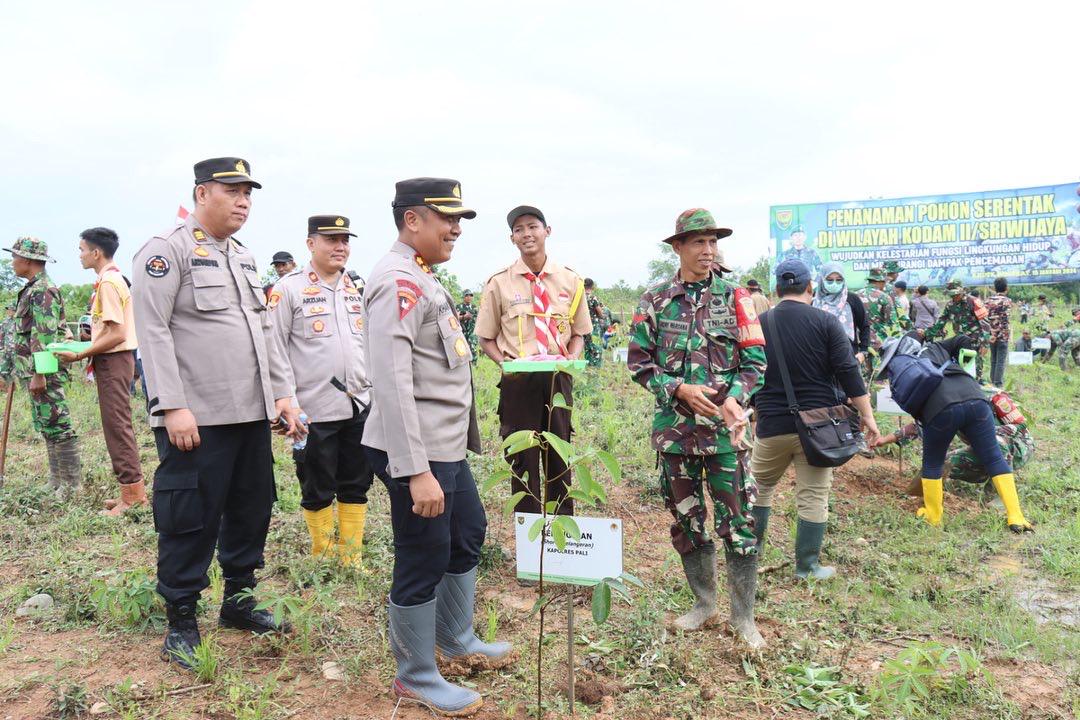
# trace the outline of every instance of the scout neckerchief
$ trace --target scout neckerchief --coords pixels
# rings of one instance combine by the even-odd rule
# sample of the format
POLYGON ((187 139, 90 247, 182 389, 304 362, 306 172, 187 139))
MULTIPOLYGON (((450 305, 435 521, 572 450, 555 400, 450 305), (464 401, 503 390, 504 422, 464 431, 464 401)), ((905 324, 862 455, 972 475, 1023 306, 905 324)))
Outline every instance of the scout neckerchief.
POLYGON ((543 283, 545 272, 534 273, 530 271, 524 274, 531 283, 532 289, 534 328, 538 349, 545 353, 550 352, 552 347, 556 347, 563 356, 568 356, 568 352, 559 339, 559 332, 557 324, 550 311, 550 299, 546 288, 543 283))

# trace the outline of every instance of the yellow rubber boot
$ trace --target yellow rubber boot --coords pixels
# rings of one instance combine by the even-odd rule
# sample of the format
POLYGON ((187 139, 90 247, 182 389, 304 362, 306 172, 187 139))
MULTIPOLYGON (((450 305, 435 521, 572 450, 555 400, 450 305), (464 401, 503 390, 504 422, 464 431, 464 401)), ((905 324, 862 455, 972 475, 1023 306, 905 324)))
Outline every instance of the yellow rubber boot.
POLYGON ((312 555, 316 557, 325 556, 333 552, 334 518, 332 505, 316 511, 302 510, 303 516, 312 539, 312 555))
POLYGON ((362 551, 367 507, 367 503, 348 503, 338 502, 339 528, 338 550, 340 559, 344 565, 355 568, 362 568, 362 551))
POLYGON ((1008 473, 992 477, 992 482, 1006 509, 1007 523, 1010 530, 1016 533, 1034 532, 1032 525, 1027 521, 1021 509, 1015 485, 1014 474, 1008 473))
POLYGON ((922 478, 922 488, 924 505, 917 512, 917 516, 924 518, 931 526, 940 527, 943 516, 943 484, 941 478, 935 479, 922 478))

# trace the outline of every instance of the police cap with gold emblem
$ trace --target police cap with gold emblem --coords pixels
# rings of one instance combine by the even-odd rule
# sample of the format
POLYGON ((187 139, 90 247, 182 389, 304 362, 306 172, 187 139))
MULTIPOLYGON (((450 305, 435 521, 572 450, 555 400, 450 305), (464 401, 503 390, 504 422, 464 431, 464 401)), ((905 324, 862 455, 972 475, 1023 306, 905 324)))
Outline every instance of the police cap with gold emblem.
POLYGON ((348 217, 337 215, 318 215, 309 217, 308 222, 308 234, 337 235, 347 235, 353 237, 357 236, 350 231, 350 222, 348 217))
POLYGON ((251 168, 250 164, 241 158, 232 157, 210 158, 194 164, 195 185, 213 181, 229 184, 248 183, 259 190, 262 186, 250 176, 251 168))
POLYGON ((460 183, 454 179, 422 177, 405 180, 396 183, 396 194, 391 206, 395 208, 403 208, 425 206, 445 215, 463 217, 470 220, 477 216, 474 210, 463 207, 460 183))

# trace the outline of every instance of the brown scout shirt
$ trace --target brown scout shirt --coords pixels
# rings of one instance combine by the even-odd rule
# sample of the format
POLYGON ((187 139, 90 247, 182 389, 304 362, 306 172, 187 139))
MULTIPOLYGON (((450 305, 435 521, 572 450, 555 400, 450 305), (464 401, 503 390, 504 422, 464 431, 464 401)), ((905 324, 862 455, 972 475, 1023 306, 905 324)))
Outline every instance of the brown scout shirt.
MULTIPOLYGON (((512 265, 494 274, 487 280, 482 295, 481 304, 474 332, 479 338, 494 339, 504 358, 513 359, 549 352, 558 353, 557 348, 539 349, 536 340, 533 310, 532 282, 524 276, 531 271, 519 257, 512 265)), ((583 287, 581 277, 569 268, 554 263, 549 256, 542 270, 542 281, 547 291, 552 315, 556 320, 561 344, 565 347, 573 335, 588 336, 592 331, 592 324, 583 291, 573 318, 568 321, 569 310, 579 289, 583 287)))
POLYGON ((373 390, 372 410, 365 425, 363 444, 388 453, 388 473, 395 478, 406 478, 430 470, 430 461, 451 462, 464 461, 467 447, 479 452, 478 442, 475 446, 470 431, 473 397, 471 375, 471 351, 457 319, 452 298, 410 246, 397 241, 373 269, 365 289, 364 304, 365 310, 367 367, 373 390))
POLYGON ((364 405, 370 405, 369 383, 365 373, 363 308, 360 291, 344 271, 334 284, 323 281, 310 263, 301 270, 297 270, 280 279, 271 292, 268 303, 275 335, 289 359, 289 371, 299 404, 311 422, 331 422, 351 419, 354 402, 330 382, 335 376, 364 405))
POLYGON ((274 340, 254 257, 232 237, 220 242, 204 231, 191 213, 182 224, 149 240, 134 256, 132 293, 135 309, 135 322, 147 387, 151 426, 164 427, 164 410, 188 408, 199 426, 243 423, 276 417, 275 400, 293 396, 287 372, 287 361, 279 345, 274 340))

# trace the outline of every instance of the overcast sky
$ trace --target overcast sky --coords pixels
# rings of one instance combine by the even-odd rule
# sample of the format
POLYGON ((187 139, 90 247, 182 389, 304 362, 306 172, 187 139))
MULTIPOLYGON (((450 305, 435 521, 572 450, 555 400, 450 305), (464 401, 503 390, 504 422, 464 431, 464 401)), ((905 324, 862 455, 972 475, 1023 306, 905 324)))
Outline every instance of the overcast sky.
POLYGON ((49 268, 58 282, 89 282, 75 255, 79 230, 101 224, 119 231, 122 270, 143 241, 173 223, 178 204, 189 206, 194 161, 231 154, 247 159, 260 183, 249 222, 238 235, 264 268, 279 248, 303 256, 307 215, 337 212, 349 216, 357 233, 350 266, 365 274, 396 236, 390 210, 394 181, 423 174, 460 179, 466 204, 476 209, 447 268, 472 287, 515 258, 504 216, 517 203, 539 206, 553 228, 548 254, 603 284, 645 281, 647 263, 683 208, 703 206, 736 232, 722 243, 730 262, 746 267, 768 251, 769 205, 973 191, 1063 183, 1080 178, 1080 64, 1077 51, 1080 3, 963 3, 758 3, 506 2, 408 3, 217 2, 5 2, 0 10, 0 241, 31 233, 46 241, 60 263, 49 268))

